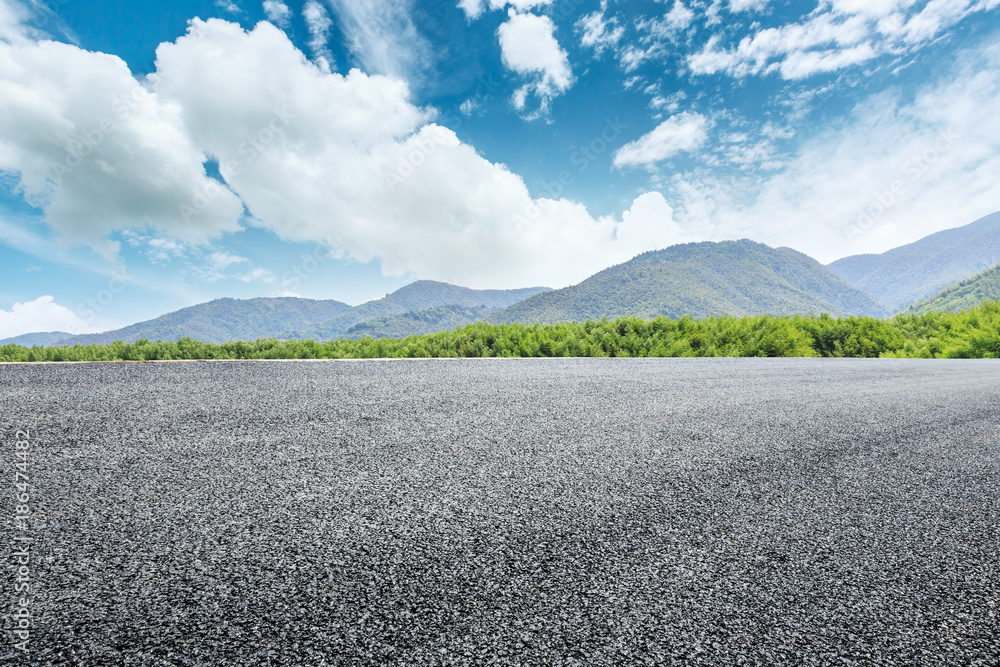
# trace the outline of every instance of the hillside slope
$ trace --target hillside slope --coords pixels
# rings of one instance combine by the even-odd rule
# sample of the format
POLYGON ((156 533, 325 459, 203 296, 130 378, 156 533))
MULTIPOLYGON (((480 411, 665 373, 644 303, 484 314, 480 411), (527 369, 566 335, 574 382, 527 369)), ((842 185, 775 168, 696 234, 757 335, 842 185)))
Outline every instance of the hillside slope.
POLYGON ((626 263, 609 268, 574 286, 535 296, 491 316, 491 321, 554 322, 631 316, 649 318, 659 315, 675 318, 687 314, 697 317, 721 315, 818 313, 884 315, 885 308, 868 295, 846 284, 813 259, 789 248, 774 249, 748 240, 714 243, 697 243, 680 245, 640 255, 626 263))
POLYGON ((416 335, 422 335, 452 330, 484 319, 496 310, 482 307, 472 308, 460 306, 442 306, 436 308, 408 311, 404 313, 373 319, 353 325, 342 334, 343 338, 358 339, 368 336, 375 338, 400 338, 416 335))
MULTIPOLYGON (((505 308, 535 295, 549 291, 549 288, 539 287, 510 290, 476 290, 434 281, 422 280, 406 286, 382 298, 364 303, 319 324, 287 332, 281 337, 291 339, 306 339, 327 340, 345 335, 351 328, 362 323, 411 312, 416 312, 445 307, 455 307, 467 309, 484 309, 488 311, 505 308)), ((385 323, 372 325, 372 331, 385 327, 385 323)), ((420 333, 434 333, 423 329, 420 333)), ((437 331, 454 328, 449 326, 437 331)))
POLYGON ((221 343, 233 340, 252 340, 275 337, 292 328, 304 327, 333 317, 351 308, 347 304, 330 300, 314 300, 286 297, 243 300, 224 298, 172 312, 157 318, 112 331, 71 337, 64 343, 70 345, 109 344, 115 341, 132 342, 142 339, 172 341, 187 337, 204 342, 221 343))
POLYGON ((947 288, 931 298, 914 304, 907 312, 915 314, 923 314, 931 312, 960 312, 980 305, 989 301, 1000 301, 1000 263, 991 268, 957 284, 947 288))
POLYGON ((984 270, 1000 262, 1000 213, 994 213, 962 227, 942 231, 915 242, 877 255, 871 254, 850 256, 831 263, 826 267, 846 282, 868 293, 886 305, 894 312, 905 309, 916 301, 930 297, 944 288, 984 270))
POLYGON ((2 340, 0 340, 0 345, 14 344, 27 347, 38 346, 47 346, 57 344, 61 341, 71 338, 73 334, 62 332, 40 332, 36 333, 28 333, 2 340))

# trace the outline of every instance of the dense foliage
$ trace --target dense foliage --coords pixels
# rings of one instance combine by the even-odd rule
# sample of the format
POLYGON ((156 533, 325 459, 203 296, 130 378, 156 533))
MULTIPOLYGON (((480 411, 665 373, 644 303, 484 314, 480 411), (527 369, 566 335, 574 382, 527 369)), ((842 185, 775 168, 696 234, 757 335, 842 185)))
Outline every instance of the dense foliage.
POLYGON ((441 306, 441 307, 409 311, 402 313, 368 320, 352 326, 340 335, 321 337, 327 339, 339 337, 357 339, 366 337, 377 338, 400 338, 417 335, 423 335, 445 331, 468 325, 484 319, 494 311, 486 307, 474 308, 459 306, 441 306))
POLYGON ((53 348, 8 345, 0 347, 1 361, 56 361, 218 359, 283 359, 421 357, 540 357, 563 356, 594 357, 791 356, 858 357, 963 358, 1000 358, 1000 304, 991 302, 965 312, 898 316, 887 320, 865 317, 796 316, 718 317, 697 320, 687 316, 675 320, 662 317, 646 320, 633 318, 541 325, 475 323, 449 332, 395 339, 337 339, 326 342, 265 339, 254 342, 204 343, 185 338, 177 342, 147 342, 53 348))

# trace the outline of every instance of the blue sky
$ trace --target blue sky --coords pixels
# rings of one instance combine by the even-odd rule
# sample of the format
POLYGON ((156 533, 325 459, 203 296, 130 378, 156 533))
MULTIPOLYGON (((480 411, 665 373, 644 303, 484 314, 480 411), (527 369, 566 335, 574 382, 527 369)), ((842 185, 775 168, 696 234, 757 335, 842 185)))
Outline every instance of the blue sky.
POLYGON ((113 328, 214 298, 296 295, 361 303, 423 277, 481 288, 562 287, 638 253, 682 242, 744 238, 793 247, 825 263, 852 253, 879 252, 997 211, 1000 170, 1000 0, 828 0, 782 3, 769 0, 454 0, 439 2, 375 0, 112 2, 0 0, 0 338, 38 330, 96 331, 113 328))

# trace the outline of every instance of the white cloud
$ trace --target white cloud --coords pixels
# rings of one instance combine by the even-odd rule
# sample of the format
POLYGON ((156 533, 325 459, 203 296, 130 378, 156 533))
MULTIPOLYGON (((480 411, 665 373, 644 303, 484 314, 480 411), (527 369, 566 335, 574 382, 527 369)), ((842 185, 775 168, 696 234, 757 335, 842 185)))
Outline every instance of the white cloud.
POLYGON ((322 242, 338 254, 364 262, 379 258, 387 275, 408 275, 482 287, 546 284, 560 286, 575 282, 610 264, 676 241, 671 209, 664 202, 658 216, 631 216, 626 220, 591 216, 582 204, 562 199, 532 198, 523 180, 503 165, 490 163, 448 129, 428 122, 431 114, 410 104, 408 88, 401 80, 353 71, 346 75, 324 73, 305 61, 283 33, 266 22, 247 33, 234 23, 194 21, 188 35, 158 49, 155 91, 162 99, 182 110, 184 124, 199 147, 218 158, 229 187, 240 195, 253 217, 284 240, 322 242), (288 121, 278 125, 269 143, 250 160, 242 158, 239 147, 276 119, 276 108, 288 121))
POLYGON ((769 3, 769 0, 729 0, 729 7, 730 11, 735 13, 751 11, 761 11, 766 8, 769 3))
POLYGON ((466 99, 460 106, 460 111, 464 116, 469 117, 473 114, 476 109, 480 106, 478 102, 472 99, 466 99))
POLYGON ((264 0, 263 7, 267 20, 283 28, 288 28, 292 13, 288 6, 278 0, 264 0))
POLYGON ((6 0, 0 0, 0 40, 9 42, 24 41, 29 36, 30 30, 27 25, 29 14, 20 3, 6 0))
POLYGON ((680 108, 683 101, 687 98, 687 94, 683 91, 679 91, 667 97, 657 94, 655 90, 646 90, 647 94, 654 94, 649 104, 650 108, 657 111, 665 111, 668 113, 676 113, 680 108))
POLYGON ((343 32, 350 50, 366 73, 396 76, 411 82, 420 82, 435 66, 435 53, 426 39, 420 34, 411 18, 411 0, 328 0, 338 20, 338 28, 343 32))
MULTIPOLYGON (((734 48, 722 48, 722 34, 713 35, 701 50, 688 56, 688 64, 694 74, 711 74, 723 72, 735 77, 776 73, 789 80, 805 78, 819 73, 834 72, 866 62, 883 55, 898 55, 911 51, 936 38, 970 14, 990 9, 989 3, 972 4, 971 0, 932 0, 918 10, 916 0, 825 0, 802 22, 758 30, 751 36, 744 36, 734 48)), ((730 9, 737 11, 759 8, 754 0, 732 0, 730 9)))
POLYGON ((784 166, 763 178, 753 172, 735 182, 691 174, 678 178, 673 185, 683 220, 703 222, 702 232, 716 239, 749 236, 772 245, 788 245, 826 262, 848 254, 885 251, 941 230, 966 224, 997 210, 996 184, 1000 179, 1000 128, 994 120, 1000 115, 1000 47, 993 45, 982 51, 962 53, 954 70, 938 82, 920 89, 912 102, 891 93, 882 93, 860 104, 849 117, 803 142, 798 150, 784 158, 784 166))
POLYGON ((69 243, 88 243, 107 257, 115 254, 118 246, 105 238, 112 230, 149 225, 171 236, 201 243, 224 232, 238 230, 243 207, 236 196, 208 177, 203 166, 207 156, 185 134, 176 105, 166 104, 134 78, 123 61, 115 56, 89 52, 68 44, 30 39, 23 33, 0 43, 0 150, 0 170, 17 174, 17 190, 31 203, 44 209, 46 221, 69 243))
POLYGON ((332 21, 325 8, 315 0, 308 0, 304 6, 303 13, 310 35, 309 46, 320 69, 328 73, 334 69, 334 59, 328 47, 330 32, 332 21))
POLYGON ((702 146, 707 140, 708 119, 700 114, 685 112, 667 119, 649 133, 619 149, 614 156, 614 165, 619 168, 639 166, 650 167, 681 152, 691 152, 702 146))
POLYGON ((0 340, 28 333, 47 332, 89 333, 93 331, 84 320, 69 309, 56 303, 51 295, 37 297, 34 301, 14 303, 9 311, 0 308, 0 340))
POLYGON ((248 262, 247 258, 238 256, 224 251, 217 251, 210 254, 207 258, 212 269, 220 270, 224 269, 232 265, 248 262))
POLYGON ((690 26, 694 18, 694 12, 689 8, 680 0, 675 0, 673 7, 664 18, 664 24, 673 31, 682 30, 690 26))
POLYGON ((146 246, 144 249, 148 256, 155 261, 166 261, 175 257, 180 257, 184 255, 186 251, 185 246, 174 239, 153 237, 146 240, 146 246))
POLYGON ((551 4, 553 0, 459 0, 458 6, 463 9, 470 20, 474 20, 479 18, 487 7, 493 10, 502 9, 509 5, 519 11, 526 11, 534 8, 551 4))
POLYGON ((576 23, 575 28, 577 32, 581 37, 581 45, 586 48, 593 49, 596 55, 600 56, 606 49, 615 49, 624 35, 624 28, 617 25, 615 19, 605 20, 603 9, 586 15, 576 23))
POLYGON ((256 268, 249 272, 236 277, 241 281, 247 283, 254 282, 273 283, 276 279, 274 274, 269 270, 261 268, 256 268))
POLYGON ((530 14, 522 14, 511 8, 508 20, 498 28, 503 63, 508 69, 534 80, 524 86, 514 99, 516 108, 523 108, 526 94, 531 91, 540 101, 539 114, 545 114, 552 98, 568 89, 573 83, 573 76, 568 60, 568 55, 560 46, 554 35, 555 25, 549 17, 530 14))
POLYGON ((226 12, 235 15, 243 14, 242 8, 238 5, 230 0, 216 0, 215 5, 219 8, 226 12))
POLYGON ((472 20, 478 19, 484 10, 484 0, 459 0, 458 5, 466 14, 469 19, 472 20))
POLYGON ((665 14, 657 18, 641 18, 634 23, 639 36, 634 42, 618 48, 617 55, 622 70, 626 73, 632 73, 648 61, 667 58, 670 54, 678 52, 678 44, 683 38, 687 30, 693 23, 695 15, 693 10, 680 0, 674 0, 670 10, 665 14))

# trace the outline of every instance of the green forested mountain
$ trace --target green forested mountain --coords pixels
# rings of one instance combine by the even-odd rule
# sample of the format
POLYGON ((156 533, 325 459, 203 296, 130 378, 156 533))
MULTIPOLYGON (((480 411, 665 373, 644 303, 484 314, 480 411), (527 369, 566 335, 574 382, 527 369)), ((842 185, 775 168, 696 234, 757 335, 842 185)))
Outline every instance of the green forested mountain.
POLYGON ((989 301, 1000 301, 1000 263, 987 270, 947 288, 932 298, 914 304, 908 312, 916 314, 923 314, 933 312, 958 312, 970 309, 989 301))
MULTIPOLYGON (((421 311, 449 306, 492 310, 504 308, 534 295, 551 290, 544 287, 539 287, 510 290, 475 290, 435 281, 421 280, 406 286, 380 299, 367 302, 327 320, 310 326, 288 331, 279 337, 289 339, 308 339, 327 340, 345 335, 354 326, 371 321, 415 311, 421 311)), ((375 330, 386 325, 378 324, 373 326, 375 330)), ((405 326, 399 321, 398 326, 405 326)))
POLYGON ((278 336, 289 329, 301 327, 331 318, 349 309, 349 305, 331 300, 312 300, 296 298, 261 298, 246 300, 225 298, 187 308, 117 330, 96 334, 75 336, 62 343, 72 345, 110 344, 115 341, 132 342, 143 339, 154 341, 177 341, 184 336, 205 342, 221 343, 233 340, 253 340, 278 336))
POLYGON ((930 297, 942 289, 986 269, 1000 261, 1000 213, 994 213, 966 226, 939 232, 913 243, 876 255, 871 254, 850 256, 831 263, 827 267, 846 282, 872 295, 895 312, 904 310, 916 301, 930 297))
POLYGON ((454 330, 456 328, 468 325, 486 318, 494 309, 479 307, 472 308, 460 306, 443 306, 435 308, 408 311, 404 313, 378 318, 355 324, 344 332, 341 337, 351 339, 359 339, 367 336, 373 338, 399 338, 454 330))
POLYGON ((868 295, 846 284, 813 259, 789 248, 774 249, 756 242, 742 240, 717 243, 691 243, 645 253, 625 263, 609 268, 574 286, 534 296, 491 316, 489 320, 500 322, 554 322, 627 317, 651 318, 661 315, 673 318, 688 316, 828 313, 834 315, 884 315, 886 309, 868 295))

